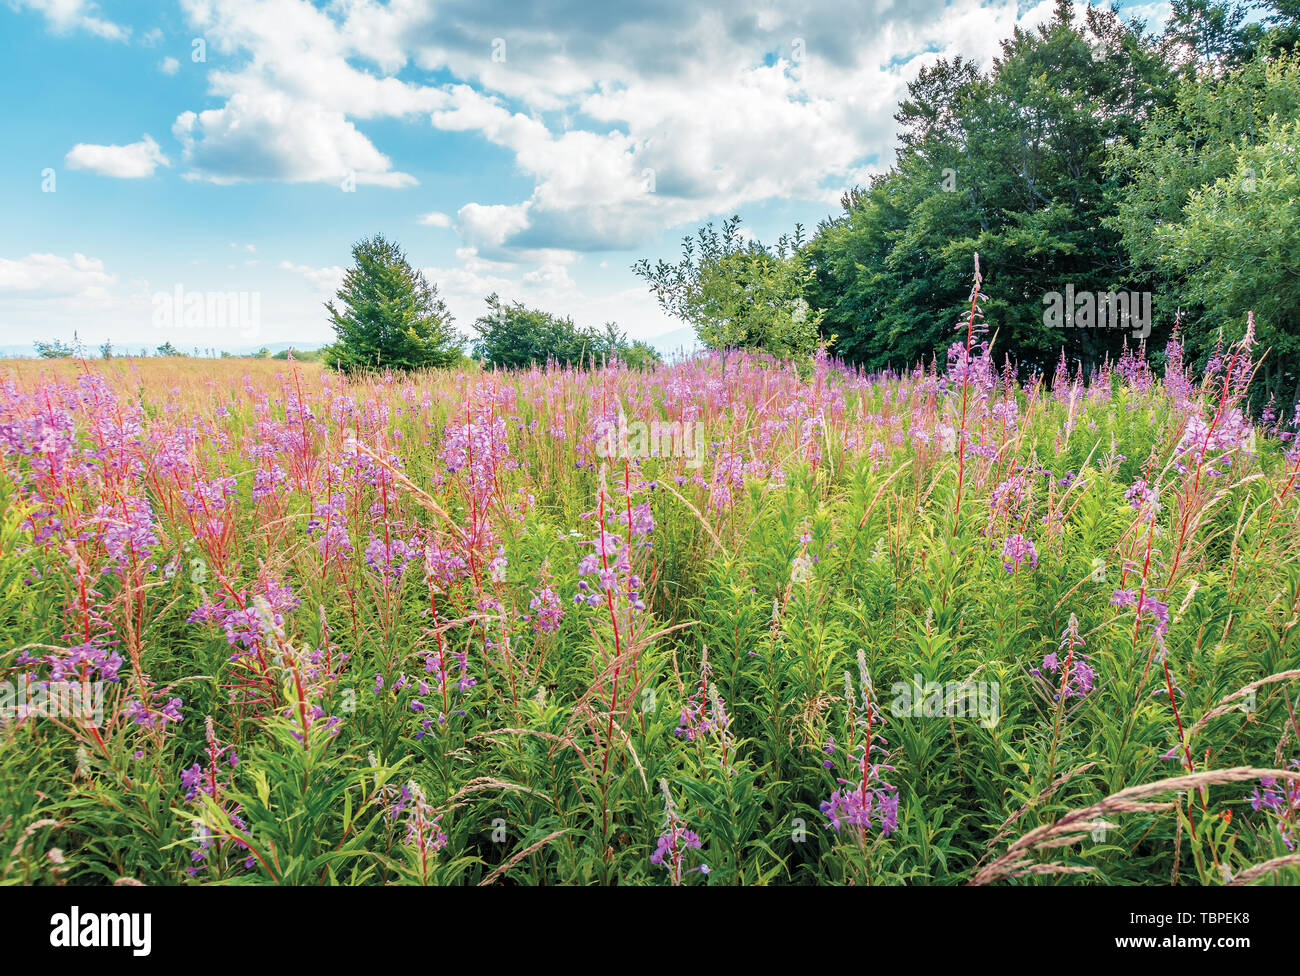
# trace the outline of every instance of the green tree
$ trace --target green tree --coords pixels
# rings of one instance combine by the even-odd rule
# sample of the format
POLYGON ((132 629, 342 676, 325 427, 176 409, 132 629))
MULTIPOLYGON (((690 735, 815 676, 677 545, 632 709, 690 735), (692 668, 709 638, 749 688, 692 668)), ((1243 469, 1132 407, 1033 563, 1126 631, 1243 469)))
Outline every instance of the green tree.
POLYGON ((940 62, 918 76, 897 115, 903 136, 895 166, 865 189, 845 195, 843 214, 822 224, 806 252, 815 275, 807 301, 826 310, 821 332, 838 335, 837 351, 871 368, 905 365, 948 348, 970 289, 971 252, 981 254, 987 297, 984 307, 1000 349, 1029 366, 1049 369, 1061 352, 1093 364, 1119 351, 1123 331, 1060 330, 1043 323, 1044 296, 1072 284, 1076 290, 1102 292, 1130 288, 1127 258, 1118 231, 1106 225, 1128 178, 1105 167, 1109 147, 1116 139, 1138 137, 1144 118, 1169 98, 1172 73, 1139 21, 1124 22, 1112 11, 1089 8, 1081 19, 1067 2, 1059 5, 1053 20, 1034 31, 1015 30, 985 76, 963 61, 940 62))
POLYGON ((171 344, 170 341, 167 341, 157 347, 154 355, 162 357, 176 357, 185 356, 182 352, 171 344))
POLYGON ((1256 337, 1273 352, 1263 363, 1265 387, 1288 407, 1300 400, 1300 152, 1300 118, 1281 123, 1275 116, 1255 144, 1239 148, 1232 170, 1212 183, 1190 193, 1180 221, 1159 227, 1156 235, 1171 267, 1185 276, 1189 295, 1204 306, 1216 321, 1238 333, 1247 312, 1256 312, 1256 337))
POLYGON ((337 338, 324 359, 346 372, 369 368, 414 369, 450 366, 460 360, 463 338, 452 327, 452 318, 435 285, 430 285, 422 273, 411 266, 400 247, 379 234, 356 244, 352 249, 353 265, 347 272, 334 302, 325 303, 337 338))
MULTIPOLYGON (((1262 162, 1249 151, 1272 139, 1270 127, 1300 118, 1300 54, 1285 54, 1270 58, 1266 50, 1247 64, 1218 76, 1186 77, 1178 84, 1173 102, 1152 114, 1136 141, 1120 140, 1112 149, 1111 167, 1129 180, 1115 214, 1106 223, 1120 232, 1135 277, 1157 293, 1157 308, 1180 311, 1188 360, 1199 366, 1212 353, 1220 326, 1242 321, 1249 310, 1261 312, 1261 336, 1276 336, 1272 329, 1289 329, 1275 311, 1264 317, 1263 295, 1251 294, 1250 282, 1271 280, 1278 268, 1235 263, 1241 255, 1258 253, 1254 247, 1232 255, 1208 255, 1202 245, 1210 238, 1225 242, 1244 226, 1264 234, 1267 243, 1281 231, 1279 245, 1285 236, 1286 200, 1277 201, 1282 209, 1272 224, 1260 224, 1259 201, 1273 200, 1276 190, 1249 161, 1262 162), (1230 290, 1211 279, 1232 265, 1249 280, 1230 290), (1197 201, 1197 227, 1185 227, 1193 199, 1197 201), (1206 223, 1211 213, 1225 225, 1214 232, 1206 223), (1244 188, 1238 193, 1227 192, 1234 179, 1244 188), (1193 254, 1207 257, 1204 266, 1192 258, 1193 254)), ((1281 359, 1270 356, 1257 380, 1257 387, 1282 398, 1290 396, 1294 385, 1281 359)))
POLYGON ((73 347, 59 340, 38 340, 34 342, 34 347, 38 357, 46 359, 69 358, 74 355, 73 347))
POLYGON ((594 330, 577 328, 569 317, 562 318, 542 310, 526 308, 521 302, 505 303, 495 293, 487 297, 488 312, 476 320, 473 327, 477 334, 473 344, 475 354, 485 365, 503 368, 525 368, 552 360, 566 365, 598 360, 602 349, 602 336, 594 330))
POLYGON ((606 322, 601 330, 596 333, 594 341, 597 358, 607 361, 620 360, 631 369, 646 369, 662 362, 659 353, 645 342, 639 340, 629 341, 626 335, 615 322, 606 322))
POLYGON ((1248 12, 1246 4, 1220 2, 1216 0, 1172 0, 1172 11, 1161 40, 1165 51, 1172 62, 1182 67, 1187 76, 1211 74, 1240 65, 1250 59, 1265 32, 1260 24, 1246 24, 1248 12))
POLYGON ((618 348, 617 356, 628 368, 636 370, 646 370, 662 363, 662 358, 658 351, 643 341, 635 340, 629 343, 625 343, 618 348))
POLYGON ((773 250, 756 241, 741 237, 738 216, 723 221, 720 232, 710 223, 699 230, 695 238, 684 238, 681 259, 674 265, 660 259, 653 267, 645 258, 633 266, 666 312, 691 324, 703 344, 710 349, 760 348, 780 356, 806 356, 816 347, 822 312, 809 306, 805 294, 812 281, 812 273, 802 249, 805 243, 802 228, 797 226, 793 236, 783 236, 773 250))

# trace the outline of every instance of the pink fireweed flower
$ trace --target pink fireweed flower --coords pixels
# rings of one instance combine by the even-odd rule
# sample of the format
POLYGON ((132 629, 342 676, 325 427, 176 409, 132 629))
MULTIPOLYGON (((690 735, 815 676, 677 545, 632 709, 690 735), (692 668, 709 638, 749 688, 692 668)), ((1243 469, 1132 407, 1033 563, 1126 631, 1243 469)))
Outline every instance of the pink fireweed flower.
MULTIPOLYGON (((225 631, 227 642, 231 647, 242 647, 243 651, 253 651, 269 642, 273 644, 285 624, 286 614, 301 604, 289 586, 279 584, 273 577, 260 581, 257 591, 245 591, 241 593, 242 607, 227 593, 218 594, 213 600, 206 600, 189 615, 188 622, 220 624, 225 631), (257 596, 266 602, 262 609, 254 603, 257 596)), ((238 657, 243 652, 237 651, 231 659, 238 657)))
POLYGON ((354 550, 347 527, 346 498, 340 493, 329 498, 313 500, 313 514, 306 527, 308 534, 316 537, 316 549, 325 557, 333 556, 344 559, 348 559, 354 550))
POLYGON ((611 533, 598 531, 596 538, 579 544, 594 546, 594 551, 580 559, 578 570, 579 579, 574 604, 598 607, 606 604, 606 593, 612 594, 616 600, 621 599, 634 612, 645 611, 646 605, 639 595, 643 584, 639 576, 631 571, 631 562, 622 538, 611 533), (595 577, 595 586, 585 577, 595 577))
POLYGON ((1030 668, 1030 673, 1044 681, 1054 701, 1060 700, 1064 688, 1064 697, 1086 697, 1094 690, 1095 673, 1088 659, 1078 650, 1086 644, 1084 638, 1079 634, 1077 617, 1072 613, 1066 628, 1062 633, 1058 652, 1053 652, 1044 656, 1040 667, 1030 668), (1069 676, 1062 673, 1068 662, 1069 676))
POLYGON ((668 869, 673 885, 680 885, 686 875, 697 872, 707 876, 710 872, 709 866, 703 863, 684 871, 688 851, 702 849, 702 841, 697 833, 685 827, 680 821, 666 779, 660 779, 660 785, 665 801, 665 829, 658 839, 655 851, 650 856, 651 864, 668 869))
POLYGON ((730 742, 729 735, 730 718, 716 685, 711 680, 712 669, 708 662, 708 646, 703 649, 699 677, 692 695, 683 703, 679 717, 679 724, 672 734, 689 742, 697 742, 709 737, 716 737, 722 742, 724 753, 730 742))
POLYGON ((107 647, 101 637, 93 636, 90 641, 70 646, 66 650, 52 653, 45 659, 50 666, 50 680, 76 682, 98 680, 108 682, 119 681, 119 670, 123 662, 121 655, 107 647))
POLYGON ((1169 625, 1169 608, 1167 604, 1156 599, 1149 593, 1140 599, 1133 589, 1116 589, 1108 602, 1120 608, 1135 607, 1158 636, 1162 637, 1167 633, 1169 625))
MULTIPOLYGON (((872 829, 880 831, 882 837, 887 837, 897 828, 898 806, 898 789, 884 780, 882 773, 894 767, 871 761, 871 752, 885 750, 885 741, 879 730, 884 723, 885 715, 875 702, 874 689, 866 663, 865 650, 859 649, 858 657, 860 694, 855 697, 851 675, 846 671, 844 676, 845 698, 849 708, 849 768, 859 770, 857 780, 836 778, 840 785, 819 808, 828 820, 826 827, 838 833, 846 825, 855 829, 860 839, 872 829), (861 741, 852 742, 860 732, 861 741)), ((835 746, 832 737, 823 749, 826 754, 833 755, 835 746)), ((833 761, 823 761, 824 768, 832 769, 833 761)))
POLYGON ((1153 521, 1160 510, 1159 495, 1158 489, 1150 487, 1144 479, 1137 479, 1125 493, 1125 497, 1135 511, 1140 511, 1145 514, 1147 521, 1153 521))
POLYGON ((632 537, 636 539, 650 535, 654 529, 654 520, 650 502, 646 501, 631 507, 630 515, 625 511, 619 513, 620 522, 629 525, 632 537))
POLYGON ((1036 568, 1038 561, 1038 556, 1033 541, 1019 533, 1008 535, 1003 544, 1002 555, 1004 569, 1010 574, 1014 574, 1022 563, 1027 564, 1029 568, 1036 568))
MULTIPOLYGON (((477 679, 469 672, 468 650, 452 651, 434 651, 425 655, 424 670, 432 684, 422 680, 417 690, 419 696, 411 701, 407 707, 422 716, 416 738, 421 738, 433 731, 434 724, 445 725, 452 715, 466 716, 465 708, 452 708, 449 715, 446 711, 429 712, 423 698, 432 696, 438 698, 439 702, 459 699, 462 703, 470 690, 478 685, 477 679)), ((404 674, 393 686, 394 692, 399 692, 407 685, 404 674)), ((376 675, 376 693, 382 689, 381 677, 376 675)))
POLYGON ((424 548, 424 565, 426 581, 444 590, 450 589, 456 582, 470 575, 469 562, 460 553, 431 540, 424 548))
MULTIPOLYGON (((232 745, 220 745, 215 735, 212 717, 207 716, 205 723, 207 745, 203 764, 196 763, 180 772, 180 784, 186 791, 184 801, 192 804, 200 794, 206 795, 226 813, 235 829, 246 832, 247 827, 240 816, 242 811, 240 805, 224 798, 231 788, 231 771, 238 766, 238 758, 232 745)), ((186 872, 192 877, 197 877, 205 868, 210 872, 224 869, 229 855, 233 852, 244 870, 251 870, 255 865, 255 859, 251 854, 244 858, 241 853, 249 851, 247 845, 235 837, 214 837, 201 821, 194 820, 194 842, 198 845, 191 850, 192 866, 186 872)))
POLYGON ((145 702, 136 696, 127 700, 124 706, 124 713, 136 725, 151 729, 165 726, 168 723, 180 723, 183 719, 181 710, 183 706, 182 698, 168 696, 163 704, 145 702))
POLYGON ((395 582, 402 577, 408 565, 420 556, 420 549, 417 541, 413 540, 409 542, 400 538, 391 538, 387 540, 371 531, 370 540, 364 552, 365 561, 371 569, 395 582))
POLYGON ((148 499, 138 496, 131 496, 116 504, 104 503, 98 506, 90 520, 98 531, 99 538, 114 566, 120 570, 126 570, 134 563, 149 567, 153 548, 159 544, 148 499))
POLYGON ((436 854, 446 847, 449 838, 440 825, 441 814, 435 814, 434 807, 427 801, 423 789, 412 780, 398 790, 390 786, 384 788, 382 801, 386 801, 387 813, 390 820, 404 820, 406 828, 404 843, 422 859, 431 854, 436 854))
MULTIPOLYGON (((291 641, 284 640, 277 646, 273 662, 282 672, 284 706, 280 709, 279 714, 292 722, 291 734, 301 742, 306 734, 319 727, 331 736, 337 735, 342 723, 342 717, 328 715, 322 704, 339 675, 328 670, 326 649, 297 645, 291 641)), ((264 617, 268 611, 263 598, 255 597, 258 610, 264 617)), ((340 662, 346 659, 345 655, 339 658, 340 662)))
POLYGON ((535 593, 529 605, 534 614, 524 616, 525 622, 531 622, 533 632, 550 633, 558 630, 564 617, 561 597, 549 586, 545 586, 535 593))
POLYGON ((897 828, 898 802, 897 789, 886 784, 874 785, 863 791, 859 784, 843 779, 838 779, 845 788, 833 791, 829 799, 821 803, 820 810, 828 819, 827 827, 838 834, 845 825, 861 831, 879 830, 882 837, 887 837, 897 828))
MULTIPOLYGON (((1297 831, 1300 827, 1300 779, 1289 779, 1282 783, 1275 777, 1262 777, 1250 796, 1246 798, 1255 812, 1266 811, 1277 816, 1276 827, 1287 849, 1295 852, 1297 845, 1297 831)), ((1288 763, 1288 769, 1300 770, 1300 760, 1293 760, 1288 763)))

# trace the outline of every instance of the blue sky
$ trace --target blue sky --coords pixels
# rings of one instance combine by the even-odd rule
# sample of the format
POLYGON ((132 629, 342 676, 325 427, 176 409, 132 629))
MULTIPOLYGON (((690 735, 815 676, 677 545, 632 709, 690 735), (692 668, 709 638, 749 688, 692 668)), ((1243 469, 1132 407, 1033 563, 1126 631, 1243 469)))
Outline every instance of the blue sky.
MULTIPOLYGON (((841 192, 891 162, 896 104, 920 66, 957 53, 986 61, 1015 22, 1031 26, 1049 17, 1054 4, 991 0, 791 4, 654 1, 640 4, 418 0, 164 0, 154 3, 71 0, 0 0, 0 84, 4 93, 0 168, 0 346, 25 346, 37 337, 105 341, 132 351, 170 341, 182 349, 328 341, 331 335, 321 303, 333 293, 354 241, 377 231, 395 239, 437 285, 466 333, 490 291, 594 325, 615 319, 633 337, 654 338, 682 328, 660 312, 629 266, 639 257, 674 257, 681 237, 708 219, 739 212, 748 230, 765 240, 834 212, 841 192), (256 296, 256 314, 238 320, 158 315, 179 287, 184 296, 237 292, 256 296)), ((1159 23, 1166 3, 1128 7, 1159 23)))

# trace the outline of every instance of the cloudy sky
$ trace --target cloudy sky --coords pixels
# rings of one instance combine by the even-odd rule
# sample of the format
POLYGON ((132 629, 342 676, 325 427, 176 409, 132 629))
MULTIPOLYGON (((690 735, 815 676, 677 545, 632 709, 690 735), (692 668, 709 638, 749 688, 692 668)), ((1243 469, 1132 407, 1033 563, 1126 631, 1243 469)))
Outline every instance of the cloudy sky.
MULTIPOLYGON (((24 345, 39 337, 113 342, 132 351, 168 340, 184 349, 330 339, 321 303, 333 293, 355 240, 378 231, 396 240, 439 287, 466 333, 490 291, 594 325, 615 319, 632 337, 655 338, 682 327, 661 314, 629 266, 640 257, 674 257, 680 238, 708 219, 735 213, 764 241, 837 211, 841 191, 891 163, 896 104, 921 66, 957 53, 986 62, 1015 24, 1035 25, 1050 17, 1053 0, 894 0, 721 3, 705 0, 503 2, 499 0, 157 0, 0 0, 0 84, 4 92, 0 165, 0 346, 24 345), (256 329, 245 319, 224 329, 159 320, 157 295, 242 291, 258 298, 256 329)), ((1126 4, 1153 24, 1163 21, 1167 3, 1126 4)))

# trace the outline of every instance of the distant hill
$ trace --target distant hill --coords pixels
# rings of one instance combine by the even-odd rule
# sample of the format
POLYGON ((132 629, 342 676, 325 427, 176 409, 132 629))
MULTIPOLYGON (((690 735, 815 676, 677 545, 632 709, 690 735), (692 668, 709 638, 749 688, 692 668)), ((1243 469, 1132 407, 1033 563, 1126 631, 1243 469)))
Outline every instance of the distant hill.
POLYGON ((683 327, 646 340, 646 342, 664 356, 671 357, 681 354, 688 354, 699 351, 704 348, 696 336, 694 328, 690 326, 683 327))

